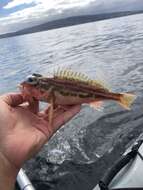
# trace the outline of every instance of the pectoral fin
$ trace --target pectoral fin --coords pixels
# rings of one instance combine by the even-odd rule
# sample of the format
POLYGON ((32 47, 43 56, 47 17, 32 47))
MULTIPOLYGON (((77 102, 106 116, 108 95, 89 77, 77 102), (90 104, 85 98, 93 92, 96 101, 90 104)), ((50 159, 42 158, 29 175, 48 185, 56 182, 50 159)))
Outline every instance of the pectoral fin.
POLYGON ((102 107, 103 103, 102 101, 93 101, 95 102, 91 102, 89 103, 90 107, 94 108, 94 109, 98 110, 102 107))
POLYGON ((50 103, 49 114, 48 118, 49 116, 49 125, 52 126, 53 125, 53 121, 54 107, 54 97, 52 96, 50 100, 50 103))

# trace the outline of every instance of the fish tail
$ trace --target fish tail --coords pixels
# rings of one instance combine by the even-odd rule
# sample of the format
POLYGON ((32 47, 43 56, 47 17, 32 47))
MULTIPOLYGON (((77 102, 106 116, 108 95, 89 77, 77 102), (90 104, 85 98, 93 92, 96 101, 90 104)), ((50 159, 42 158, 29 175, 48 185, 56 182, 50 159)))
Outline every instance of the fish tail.
POLYGON ((126 109, 130 110, 131 105, 134 101, 136 98, 137 97, 133 94, 128 93, 124 93, 123 95, 122 93, 119 101, 119 104, 126 109))

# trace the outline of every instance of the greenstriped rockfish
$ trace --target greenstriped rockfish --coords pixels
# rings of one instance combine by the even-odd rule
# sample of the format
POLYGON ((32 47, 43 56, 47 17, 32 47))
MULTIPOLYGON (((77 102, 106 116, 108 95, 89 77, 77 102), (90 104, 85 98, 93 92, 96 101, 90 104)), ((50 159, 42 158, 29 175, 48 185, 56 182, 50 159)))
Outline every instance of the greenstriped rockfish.
MULTIPOLYGON (((115 93, 111 91, 104 85, 100 81, 96 80, 92 80, 83 74, 71 71, 72 70, 60 70, 55 74, 54 73, 53 77, 45 77, 40 74, 33 74, 20 84, 23 95, 28 101, 31 101, 33 98, 40 101, 48 102, 50 105, 51 114, 49 115, 52 115, 53 110, 58 106, 64 106, 80 104, 87 103, 96 108, 98 108, 103 105, 101 103, 105 100, 111 100, 115 101, 125 108, 125 109, 129 109, 135 98, 135 95, 134 95, 130 93, 115 93)), ((52 117, 50 120, 52 121, 52 117)))

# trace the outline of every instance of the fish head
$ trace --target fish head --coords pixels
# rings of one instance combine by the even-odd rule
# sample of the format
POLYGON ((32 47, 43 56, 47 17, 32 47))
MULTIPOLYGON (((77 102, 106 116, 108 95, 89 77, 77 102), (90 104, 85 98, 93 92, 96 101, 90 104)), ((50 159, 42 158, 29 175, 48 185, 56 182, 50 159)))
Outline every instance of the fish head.
POLYGON ((38 86, 39 82, 39 80, 42 76, 42 75, 34 73, 31 75, 26 77, 26 81, 25 79, 20 85, 24 87, 24 86, 27 87, 34 87, 38 86))
POLYGON ((31 75, 26 77, 26 79, 18 85, 20 89, 20 90, 22 93, 24 97, 26 97, 25 99, 29 99, 27 97, 35 97, 35 98, 39 97, 39 93, 40 93, 38 86, 39 87, 40 80, 43 76, 39 74, 35 74, 35 73, 31 75))

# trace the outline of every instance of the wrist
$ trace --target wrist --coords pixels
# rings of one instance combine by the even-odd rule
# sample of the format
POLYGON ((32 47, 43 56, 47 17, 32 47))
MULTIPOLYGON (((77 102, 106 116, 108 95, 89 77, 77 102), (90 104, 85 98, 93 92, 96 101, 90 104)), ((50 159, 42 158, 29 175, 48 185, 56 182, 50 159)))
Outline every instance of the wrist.
POLYGON ((0 152, 0 189, 11 190, 15 189, 14 188, 15 183, 17 175, 19 170, 13 165, 12 166, 12 162, 11 164, 8 159, 0 152))

